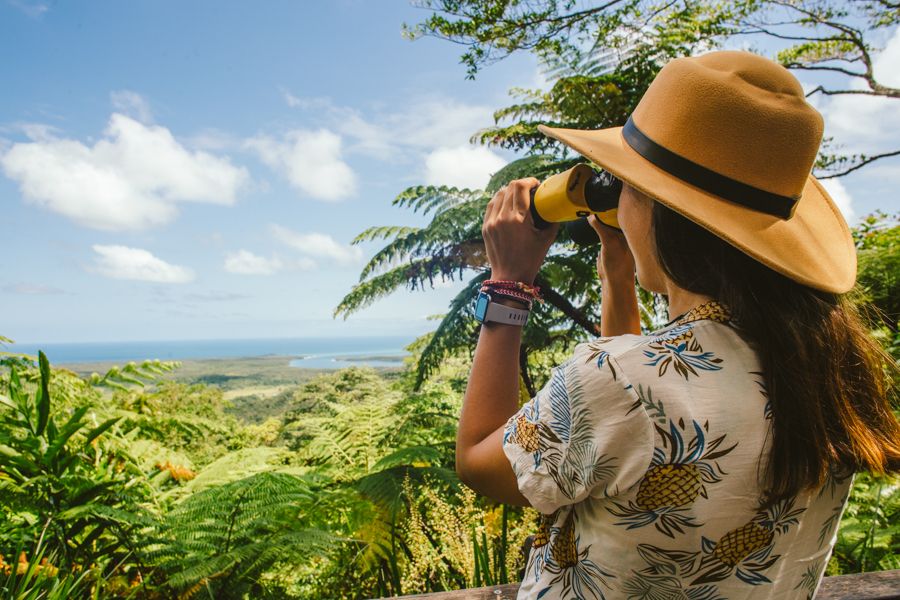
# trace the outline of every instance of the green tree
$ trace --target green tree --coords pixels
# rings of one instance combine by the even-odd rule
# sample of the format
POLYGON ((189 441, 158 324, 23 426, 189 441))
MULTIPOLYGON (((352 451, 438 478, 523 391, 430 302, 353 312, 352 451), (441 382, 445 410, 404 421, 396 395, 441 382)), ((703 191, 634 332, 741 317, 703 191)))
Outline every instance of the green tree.
MULTIPOLYGON (((530 176, 542 179, 585 160, 565 156, 537 131, 537 122, 575 128, 611 127, 623 124, 659 68, 642 59, 643 54, 633 54, 613 72, 592 76, 575 75, 560 78, 548 93, 525 92, 528 101, 497 111, 495 118, 513 117, 519 120, 513 125, 482 131, 480 140, 526 151, 530 155, 515 161, 495 173, 485 190, 462 190, 441 186, 416 186, 406 189, 394 201, 394 205, 432 218, 424 227, 372 227, 361 233, 353 243, 385 239, 387 243, 365 266, 356 285, 335 310, 335 314, 347 316, 404 285, 414 290, 433 283, 434 278, 468 280, 466 287, 454 298, 433 335, 429 337, 417 366, 417 386, 449 355, 474 347, 478 332, 472 318, 472 297, 489 273, 481 232, 483 212, 491 196, 510 180, 530 176)), ((531 396, 543 382, 534 366, 542 359, 534 354, 537 349, 552 355, 566 350, 571 344, 599 332, 599 294, 594 263, 597 248, 576 246, 563 229, 534 283, 541 287, 546 302, 535 306, 523 336, 520 359, 523 386, 531 396)), ((649 328, 659 323, 664 303, 641 289, 644 325, 649 328)))
POLYGON ((0 394, 0 512, 4 516, 0 532, 0 554, 8 555, 17 543, 41 544, 50 559, 67 572, 93 564, 134 560, 134 531, 147 524, 138 511, 149 492, 145 479, 131 457, 103 437, 120 419, 110 418, 98 422, 89 405, 83 405, 66 414, 55 406, 51 394, 51 367, 42 351, 39 355, 39 379, 31 385, 32 370, 26 369, 20 378, 21 361, 10 364, 7 385, 8 395, 0 394))
POLYGON ((260 597, 265 590, 258 581, 262 573, 280 562, 293 563, 303 562, 322 552, 336 540, 326 532, 304 526, 303 515, 313 503, 308 481, 289 473, 263 472, 235 481, 210 487, 186 498, 167 514, 149 540, 144 553, 147 560, 159 568, 166 589, 189 597, 204 589, 210 597, 221 598, 260 597))
MULTIPOLYGON (((583 3, 566 0, 539 0, 535 2, 515 0, 422 0, 416 5, 434 12, 421 23, 403 26, 404 35, 413 40, 427 35, 452 41, 466 48, 460 59, 466 65, 468 78, 473 78, 481 68, 518 51, 535 53, 555 73, 561 68, 572 74, 591 76, 608 69, 631 54, 660 63, 701 50, 716 48, 727 40, 747 39, 755 51, 764 53, 753 44, 758 38, 780 46, 771 57, 789 69, 839 75, 839 82, 818 85, 806 95, 865 95, 899 99, 900 89, 879 81, 873 70, 873 56, 900 20, 900 4, 886 0, 741 0, 733 2, 675 0, 671 2, 636 0, 611 0, 583 3)), ((900 155, 900 149, 873 154, 841 155, 832 138, 826 138, 816 164, 818 178, 840 177, 879 159, 900 155)))
MULTIPOLYGON (((472 297, 488 273, 481 234, 481 218, 490 195, 512 179, 530 176, 542 179, 584 160, 537 130, 538 123, 564 128, 591 129, 622 126, 661 67, 671 59, 715 47, 736 36, 764 36, 786 42, 775 58, 789 68, 833 72, 865 82, 867 89, 857 90, 819 86, 809 94, 862 93, 894 98, 899 91, 879 82, 872 71, 873 41, 896 25, 899 13, 895 2, 792 2, 749 0, 738 2, 670 2, 662 4, 619 0, 586 5, 569 1, 426 0, 419 5, 435 12, 422 23, 403 29, 410 39, 428 35, 453 41, 467 48, 462 57, 471 78, 484 66, 517 51, 535 52, 554 81, 548 90, 511 89, 517 102, 494 113, 495 124, 474 133, 472 141, 525 153, 494 175, 485 190, 466 190, 437 186, 412 186, 398 195, 393 204, 431 219, 424 227, 373 226, 360 234, 353 242, 386 241, 360 273, 360 280, 334 311, 345 317, 401 287, 423 289, 437 278, 466 281, 466 287, 453 299, 433 335, 429 336, 416 369, 418 386, 448 355, 473 349, 478 330, 472 319, 472 297)), ((599 298, 593 268, 594 250, 576 247, 563 232, 549 254, 536 282, 543 288, 547 302, 537 307, 525 330, 520 359, 524 387, 531 395, 541 383, 535 350, 563 351, 571 343, 599 332, 599 298)), ((817 160, 820 177, 840 176, 887 155, 846 157, 831 153, 825 144, 817 160)), ((665 301, 640 289, 643 326, 649 328, 661 322, 665 301)))

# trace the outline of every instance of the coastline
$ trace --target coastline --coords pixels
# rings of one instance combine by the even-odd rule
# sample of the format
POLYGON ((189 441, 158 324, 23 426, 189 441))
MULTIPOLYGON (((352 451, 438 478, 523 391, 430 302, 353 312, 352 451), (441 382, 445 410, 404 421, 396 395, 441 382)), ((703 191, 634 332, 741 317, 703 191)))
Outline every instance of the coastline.
POLYGON ((196 340, 175 340, 57 343, 13 343, 0 345, 0 350, 36 356, 39 350, 44 352, 53 365, 124 364, 146 360, 176 361, 226 359, 243 360, 265 357, 296 361, 294 367, 338 368, 342 365, 329 364, 333 360, 344 363, 398 360, 407 353, 405 349, 414 340, 404 336, 378 336, 372 337, 318 338, 263 338, 196 340))
MULTIPOLYGON (((391 366, 370 366, 379 371, 389 372, 398 370, 403 367, 403 357, 389 356, 382 354, 365 355, 355 354, 342 356, 350 360, 343 361, 330 368, 291 366, 291 362, 305 359, 299 355, 276 355, 229 358, 208 358, 180 360, 181 366, 160 376, 160 380, 187 383, 201 383, 214 385, 226 392, 250 388, 269 388, 275 386, 291 386, 305 383, 317 375, 355 366, 367 366, 366 361, 394 358, 391 366)), ((142 361, 85 361, 76 363, 66 363, 59 366, 84 377, 96 372, 102 375, 115 365, 121 367, 130 362, 138 364, 142 361)))

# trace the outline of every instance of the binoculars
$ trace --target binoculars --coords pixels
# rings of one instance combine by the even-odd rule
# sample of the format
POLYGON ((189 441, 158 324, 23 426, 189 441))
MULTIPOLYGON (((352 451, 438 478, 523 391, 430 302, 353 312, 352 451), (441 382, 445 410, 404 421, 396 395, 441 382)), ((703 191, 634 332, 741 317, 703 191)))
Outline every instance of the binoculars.
POLYGON ((530 212, 536 228, 543 229, 555 222, 564 222, 569 235, 576 244, 589 245, 600 243, 597 234, 587 221, 587 217, 593 214, 606 225, 619 229, 616 213, 622 186, 622 181, 606 171, 597 172, 586 164, 580 164, 568 170, 550 177, 531 190, 530 212))

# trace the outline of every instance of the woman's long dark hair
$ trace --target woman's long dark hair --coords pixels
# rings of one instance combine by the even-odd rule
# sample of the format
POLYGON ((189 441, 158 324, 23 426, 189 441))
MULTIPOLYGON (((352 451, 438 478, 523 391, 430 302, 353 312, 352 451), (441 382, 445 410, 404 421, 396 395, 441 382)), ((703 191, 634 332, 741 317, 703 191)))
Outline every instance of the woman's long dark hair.
POLYGON ((900 426, 891 409, 898 369, 890 355, 872 338, 851 294, 834 294, 804 286, 767 267, 686 218, 654 200, 652 215, 653 236, 661 266, 666 275, 681 288, 714 298, 729 307, 735 325, 760 358, 766 390, 774 420, 770 457, 763 470, 768 484, 766 503, 821 486, 830 472, 868 470, 877 473, 900 471, 900 426))

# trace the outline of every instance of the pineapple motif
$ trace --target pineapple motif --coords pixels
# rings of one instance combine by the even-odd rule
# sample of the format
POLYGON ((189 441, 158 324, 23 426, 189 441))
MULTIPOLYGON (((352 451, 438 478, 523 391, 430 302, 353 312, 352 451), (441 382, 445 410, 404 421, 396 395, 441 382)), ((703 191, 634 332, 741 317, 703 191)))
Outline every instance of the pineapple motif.
POLYGON ((745 558, 754 552, 772 544, 775 532, 752 521, 740 527, 732 530, 725 534, 716 544, 713 556, 730 567, 734 567, 745 558))
POLYGON ((668 331, 654 338, 653 341, 657 343, 664 342, 677 346, 683 343, 689 342, 693 337, 692 327, 688 324, 680 324, 682 325, 677 325, 668 331))
POLYGON ((588 343, 589 351, 587 357, 586 362, 596 361, 597 368, 601 370, 604 366, 608 366, 615 381, 617 378, 617 373, 611 362, 607 360, 611 354, 602 347, 614 338, 598 338, 588 343))
POLYGON ((727 324, 730 320, 730 313, 726 307, 718 302, 713 301, 694 308, 677 321, 672 329, 656 337, 648 346, 651 350, 645 350, 644 355, 651 360, 646 365, 658 367, 658 376, 663 377, 671 365, 675 372, 687 380, 690 375, 699 376, 698 371, 720 371, 722 359, 718 358, 711 352, 704 352, 699 342, 694 338, 692 322, 700 320, 710 320, 727 324))
POLYGON ((525 405, 519 412, 508 420, 504 433, 504 444, 511 443, 521 446, 524 450, 534 455, 535 469, 539 466, 542 459, 543 451, 547 450, 552 444, 557 444, 561 442, 560 437, 546 424, 540 421, 540 414, 541 406, 536 397, 533 402, 525 405))
POLYGON ((534 452, 538 450, 539 446, 539 437, 537 424, 529 422, 522 413, 516 419, 516 426, 514 431, 509 438, 510 441, 520 446, 528 452, 534 452))
POLYGON ((574 518, 574 510, 567 517, 559 533, 552 544, 551 551, 551 555, 558 566, 562 569, 567 569, 573 567, 578 561, 578 553, 575 536, 574 518))
POLYGON ((532 547, 542 547, 549 543, 550 539, 550 526, 553 518, 543 514, 540 514, 538 529, 532 542, 532 547))
MULTIPOLYGON (((533 573, 536 581, 541 578, 542 573, 551 573, 552 577, 544 588, 538 590, 537 597, 542 597, 551 589, 560 592, 560 597, 567 598, 572 597, 586 599, 590 597, 600 600, 605 598, 601 585, 609 589, 608 579, 616 576, 605 571, 589 558, 590 545, 579 548, 579 537, 576 533, 577 509, 571 508, 564 519, 561 527, 549 525, 549 534, 552 538, 551 542, 542 546, 537 546, 537 539, 533 546, 535 551, 531 553, 528 574, 533 573)), ((546 517, 546 524, 552 524, 558 513, 546 517)))
POLYGON ((696 464, 664 464, 652 467, 645 475, 640 484, 636 500, 636 504, 644 510, 653 511, 666 507, 681 507, 692 503, 697 497, 703 487, 700 472, 696 464))
POLYGON ((710 320, 725 323, 731 321, 731 316, 730 311, 726 305, 716 301, 710 301, 694 308, 677 321, 677 325, 698 320, 710 320))
POLYGON ((752 586, 770 582, 763 572, 777 562, 781 555, 773 554, 776 536, 786 533, 792 526, 798 523, 798 517, 805 509, 793 509, 795 499, 791 498, 779 501, 767 508, 759 510, 749 522, 728 532, 715 542, 704 537, 701 539, 703 555, 699 568, 699 575, 692 581, 692 585, 705 584, 723 580, 732 575, 752 586))
POLYGON ((708 443, 705 428, 693 420, 694 438, 687 444, 683 435, 684 423, 669 421, 669 431, 656 424, 657 432, 662 441, 662 446, 655 449, 650 468, 640 482, 635 500, 624 504, 615 502, 613 507, 606 507, 610 513, 622 519, 615 524, 624 525, 631 529, 653 524, 657 530, 673 539, 676 533, 683 533, 685 527, 697 527, 702 524, 695 522, 689 511, 698 496, 707 497, 707 485, 721 481, 722 470, 716 460, 730 453, 737 445, 719 450, 725 438, 724 434, 708 443))

